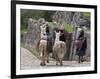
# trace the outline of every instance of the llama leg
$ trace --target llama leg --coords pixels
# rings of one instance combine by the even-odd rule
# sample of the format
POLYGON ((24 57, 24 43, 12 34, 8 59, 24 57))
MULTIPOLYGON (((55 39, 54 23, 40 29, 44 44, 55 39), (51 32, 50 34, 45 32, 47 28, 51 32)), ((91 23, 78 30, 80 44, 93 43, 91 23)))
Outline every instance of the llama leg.
POLYGON ((61 67, 63 65, 62 60, 63 59, 59 59, 60 65, 61 67))
POLYGON ((40 52, 40 57, 42 57, 42 52, 40 52))
POLYGON ((43 59, 41 57, 41 61, 40 65, 43 66, 43 59))
POLYGON ((40 65, 43 66, 43 57, 41 57, 41 61, 40 65))
POLYGON ((58 60, 56 60, 56 65, 58 65, 58 60))
POLYGON ((58 65, 59 61, 57 57, 58 56, 55 57, 56 61, 56 65, 58 65))
POLYGON ((47 65, 45 63, 45 59, 43 55, 40 65, 43 66, 47 65))
POLYGON ((43 52, 43 48, 40 44, 39 49, 40 51, 39 56, 42 57, 43 52))
MULTIPOLYGON (((40 64, 41 66, 45 66, 46 65, 45 62, 45 54, 43 54, 41 58, 41 63, 40 64)), ((43 51, 43 53, 44 53, 44 52, 43 51)))
POLYGON ((44 65, 46 65, 46 63, 48 60, 48 55, 46 50, 44 50, 44 65))

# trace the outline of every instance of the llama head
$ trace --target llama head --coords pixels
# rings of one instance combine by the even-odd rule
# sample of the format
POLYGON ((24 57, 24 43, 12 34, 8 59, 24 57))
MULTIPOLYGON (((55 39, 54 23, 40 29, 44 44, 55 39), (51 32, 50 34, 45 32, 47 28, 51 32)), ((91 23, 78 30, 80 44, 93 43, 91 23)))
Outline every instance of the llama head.
POLYGON ((46 24, 44 24, 40 26, 41 32, 41 38, 47 39, 46 30, 46 26, 47 28, 46 24))
POLYGON ((44 33, 46 32, 46 24, 44 24, 40 26, 41 32, 44 33))
POLYGON ((60 35, 60 31, 58 32, 55 31, 55 38, 56 36, 55 41, 59 41, 60 35))

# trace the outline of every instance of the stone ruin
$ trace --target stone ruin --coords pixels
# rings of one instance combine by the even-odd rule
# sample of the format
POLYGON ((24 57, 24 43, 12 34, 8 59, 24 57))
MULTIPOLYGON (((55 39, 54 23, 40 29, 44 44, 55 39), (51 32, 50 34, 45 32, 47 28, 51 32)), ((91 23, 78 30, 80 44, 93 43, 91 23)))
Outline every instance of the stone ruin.
MULTIPOLYGON (((81 25, 81 21, 80 17, 83 15, 79 12, 74 12, 76 13, 70 12, 61 12, 57 11, 54 15, 53 18, 53 22, 48 22, 44 20, 46 19, 42 18, 38 19, 40 20, 35 20, 31 18, 28 19, 28 23, 27 32, 26 31, 23 35, 23 39, 22 37, 23 41, 23 42, 25 46, 25 47, 32 48, 36 48, 37 43, 40 38, 40 25, 42 25, 44 23, 49 24, 47 25, 51 27, 51 31, 54 27, 59 27, 63 24, 64 25, 68 24, 72 24, 73 28, 73 32, 72 34, 68 34, 68 37, 71 39, 69 40, 67 40, 67 44, 69 47, 67 48, 71 49, 66 51, 70 53, 64 57, 66 58, 64 59, 69 60, 73 59, 71 60, 76 60, 77 57, 75 55, 75 46, 73 46, 73 44, 74 42, 69 41, 72 39, 75 39, 76 37, 75 38, 76 34, 75 36, 76 32, 75 34, 76 30, 76 29, 75 27, 79 25, 81 25)), ((90 57, 90 34, 89 34, 90 32, 84 34, 87 35, 88 39, 87 41, 88 43, 88 47, 86 57, 88 58, 90 57)), ((89 60, 91 59, 89 59, 87 59, 89 60)))
POLYGON ((55 13, 53 17, 52 17, 54 22, 55 22, 66 25, 67 24, 72 24, 72 23, 75 18, 76 23, 81 26, 90 26, 90 20, 89 19, 91 18, 87 17, 89 18, 84 17, 83 12, 78 12, 64 11, 58 11, 56 12, 55 13))

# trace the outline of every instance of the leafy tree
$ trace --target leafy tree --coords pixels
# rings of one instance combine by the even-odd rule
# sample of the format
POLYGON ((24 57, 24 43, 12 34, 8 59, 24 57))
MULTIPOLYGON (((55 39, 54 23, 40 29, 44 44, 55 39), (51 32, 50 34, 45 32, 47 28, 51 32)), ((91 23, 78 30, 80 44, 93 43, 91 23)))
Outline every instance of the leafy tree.
POLYGON ((40 18, 45 18, 46 21, 52 21, 52 17, 55 12, 56 11, 50 11, 44 10, 40 10, 26 9, 21 9, 21 30, 22 30, 27 28, 27 24, 28 18, 32 18, 38 20, 40 18))

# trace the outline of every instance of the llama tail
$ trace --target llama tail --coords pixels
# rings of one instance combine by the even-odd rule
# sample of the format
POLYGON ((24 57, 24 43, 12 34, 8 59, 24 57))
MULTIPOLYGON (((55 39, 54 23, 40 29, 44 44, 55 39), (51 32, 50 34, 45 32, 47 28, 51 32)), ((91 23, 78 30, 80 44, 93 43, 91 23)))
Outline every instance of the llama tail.
POLYGON ((36 51, 39 52, 39 49, 40 39, 37 43, 36 47, 36 51))
POLYGON ((60 44, 60 45, 61 57, 62 58, 63 58, 66 52, 66 45, 63 43, 60 44))

